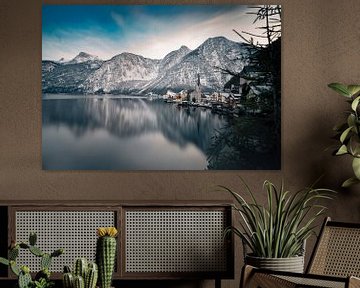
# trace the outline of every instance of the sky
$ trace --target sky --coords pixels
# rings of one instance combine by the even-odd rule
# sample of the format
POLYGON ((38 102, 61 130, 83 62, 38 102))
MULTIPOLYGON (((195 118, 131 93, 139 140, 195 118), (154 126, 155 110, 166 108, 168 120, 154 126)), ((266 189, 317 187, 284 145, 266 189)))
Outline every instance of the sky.
POLYGON ((58 60, 62 58, 70 60, 80 52, 84 52, 95 55, 104 60, 108 60, 114 56, 123 52, 128 52, 155 59, 161 59, 168 53, 179 48, 184 45, 194 50, 207 39, 211 37, 223 36, 234 41, 241 42, 240 37, 231 30, 255 32, 253 22, 255 16, 246 14, 249 10, 245 5, 43 5, 42 12, 42 60, 58 60))

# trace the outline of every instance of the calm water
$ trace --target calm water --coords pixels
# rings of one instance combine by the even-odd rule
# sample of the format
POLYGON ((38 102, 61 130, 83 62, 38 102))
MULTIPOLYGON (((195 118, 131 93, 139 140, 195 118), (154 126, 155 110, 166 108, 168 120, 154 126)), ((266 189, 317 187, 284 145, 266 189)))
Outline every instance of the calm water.
POLYGON ((67 169, 126 170, 193 170, 216 169, 277 169, 277 167, 266 167, 261 160, 265 150, 265 157, 273 156, 273 151, 261 148, 256 137, 239 137, 237 130, 228 129, 238 127, 225 116, 212 113, 204 108, 181 108, 174 104, 167 104, 160 100, 150 101, 145 98, 121 96, 84 96, 43 94, 43 117, 42 142, 43 168, 61 170, 67 169), (249 150, 253 155, 248 159, 249 151, 245 146, 258 148, 249 150), (235 147, 230 141, 236 136, 235 147))
POLYGON ((215 129, 221 129, 225 124, 225 119, 217 115, 213 115, 209 110, 197 108, 181 108, 174 104, 168 104, 161 101, 150 101, 145 98, 104 96, 92 96, 48 95, 43 96, 43 143, 42 148, 44 169, 111 169, 142 170, 153 169, 157 170, 168 169, 180 170, 184 169, 195 170, 207 169, 207 158, 206 153, 215 129))

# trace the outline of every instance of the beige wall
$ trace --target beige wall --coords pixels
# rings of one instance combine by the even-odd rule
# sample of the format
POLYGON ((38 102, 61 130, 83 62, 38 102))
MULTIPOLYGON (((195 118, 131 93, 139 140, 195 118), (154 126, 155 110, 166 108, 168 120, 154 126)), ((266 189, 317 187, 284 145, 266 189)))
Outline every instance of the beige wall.
MULTIPOLYGON (((329 90, 327 84, 335 81, 351 83, 360 83, 360 4, 358 0, 277 0, 283 7, 282 90, 282 171, 141 172, 69 171, 41 171, 41 0, 0 0, 0 200, 22 200, 29 199, 50 200, 54 199, 81 200, 98 199, 115 200, 215 200, 228 198, 226 194, 216 192, 212 185, 223 184, 236 189, 239 185, 238 175, 244 177, 261 199, 265 199, 261 187, 264 178, 279 183, 282 177, 289 189, 297 189, 309 184, 325 172, 321 185, 339 190, 338 199, 332 203, 329 213, 334 219, 360 222, 360 186, 344 191, 338 188, 351 171, 349 159, 332 157, 325 148, 331 144, 332 127, 342 118, 345 105, 343 99, 329 90)), ((105 2, 100 0, 54 1, 46 0, 48 4, 98 3, 105 2)), ((237 281, 226 281, 226 287, 237 287, 237 281)), ((106 1, 106 3, 140 3, 125 1, 106 1)), ((163 3, 192 3, 192 1, 169 1, 163 3)), ((220 3, 217 1, 201 1, 197 3, 220 3)), ((236 269, 240 269, 241 261, 237 260, 236 269)), ((261 3, 274 3, 274 1, 261 1, 261 3)), ((149 0, 141 3, 155 3, 149 0)), ((238 0, 233 3, 246 3, 238 0)))

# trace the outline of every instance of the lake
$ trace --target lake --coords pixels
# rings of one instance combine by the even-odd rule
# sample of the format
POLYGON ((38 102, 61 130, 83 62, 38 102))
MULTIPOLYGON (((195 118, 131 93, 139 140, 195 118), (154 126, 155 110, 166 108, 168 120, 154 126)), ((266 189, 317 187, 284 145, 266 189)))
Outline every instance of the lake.
MULTIPOLYGON (((254 138, 253 132, 246 132, 248 136, 243 133, 244 129, 238 129, 238 123, 224 115, 215 114, 209 109, 197 107, 180 107, 176 104, 157 100, 151 101, 146 98, 121 95, 86 95, 44 94, 42 110, 42 147, 43 169, 56 170, 176 170, 235 169, 278 169, 280 162, 279 152, 273 144, 269 149, 269 144, 262 143, 260 135, 265 133, 257 133, 254 138)), ((265 125, 264 121, 257 119, 256 124, 265 125)), ((249 122, 245 127, 254 126, 249 122)))

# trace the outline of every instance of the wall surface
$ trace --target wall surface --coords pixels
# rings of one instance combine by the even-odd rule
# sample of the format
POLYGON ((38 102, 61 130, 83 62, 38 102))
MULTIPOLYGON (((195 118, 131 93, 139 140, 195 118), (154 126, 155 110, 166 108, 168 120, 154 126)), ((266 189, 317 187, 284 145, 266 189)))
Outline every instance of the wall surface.
MULTIPOLYGON (((123 172, 83 171, 41 171, 41 0, 0 0, 0 200, 54 200, 59 199, 76 200, 211 200, 230 199, 226 194, 214 190, 214 184, 222 184, 235 189, 240 189, 239 175, 245 178, 249 185, 257 191, 257 195, 263 202, 266 196, 261 189, 263 180, 268 179, 278 184, 284 179, 286 187, 293 190, 309 185, 322 174, 321 186, 338 190, 337 200, 330 203, 328 214, 338 220, 360 222, 360 186, 345 191, 339 188, 341 184, 351 173, 351 165, 346 157, 334 158, 325 149, 332 144, 332 127, 344 117, 345 104, 343 99, 328 89, 327 84, 331 82, 360 83, 360 23, 357 19, 360 14, 360 4, 358 0, 277 0, 283 10, 282 65, 282 171, 223 171, 179 172, 123 172)), ((170 4, 195 3, 191 1, 136 1, 62 0, 57 1, 45 0, 45 4, 92 4, 101 3, 116 4, 165 3, 170 4)), ((241 270, 241 255, 239 246, 236 253, 236 270, 241 270)), ((225 281, 225 287, 238 287, 239 272, 234 281, 225 281)), ((221 3, 218 1, 197 1, 196 3, 221 3)), ((248 3, 230 0, 226 3, 248 3)), ((274 1, 260 1, 264 3, 274 4, 274 1)), ((211 287, 212 283, 203 284, 211 287)))

